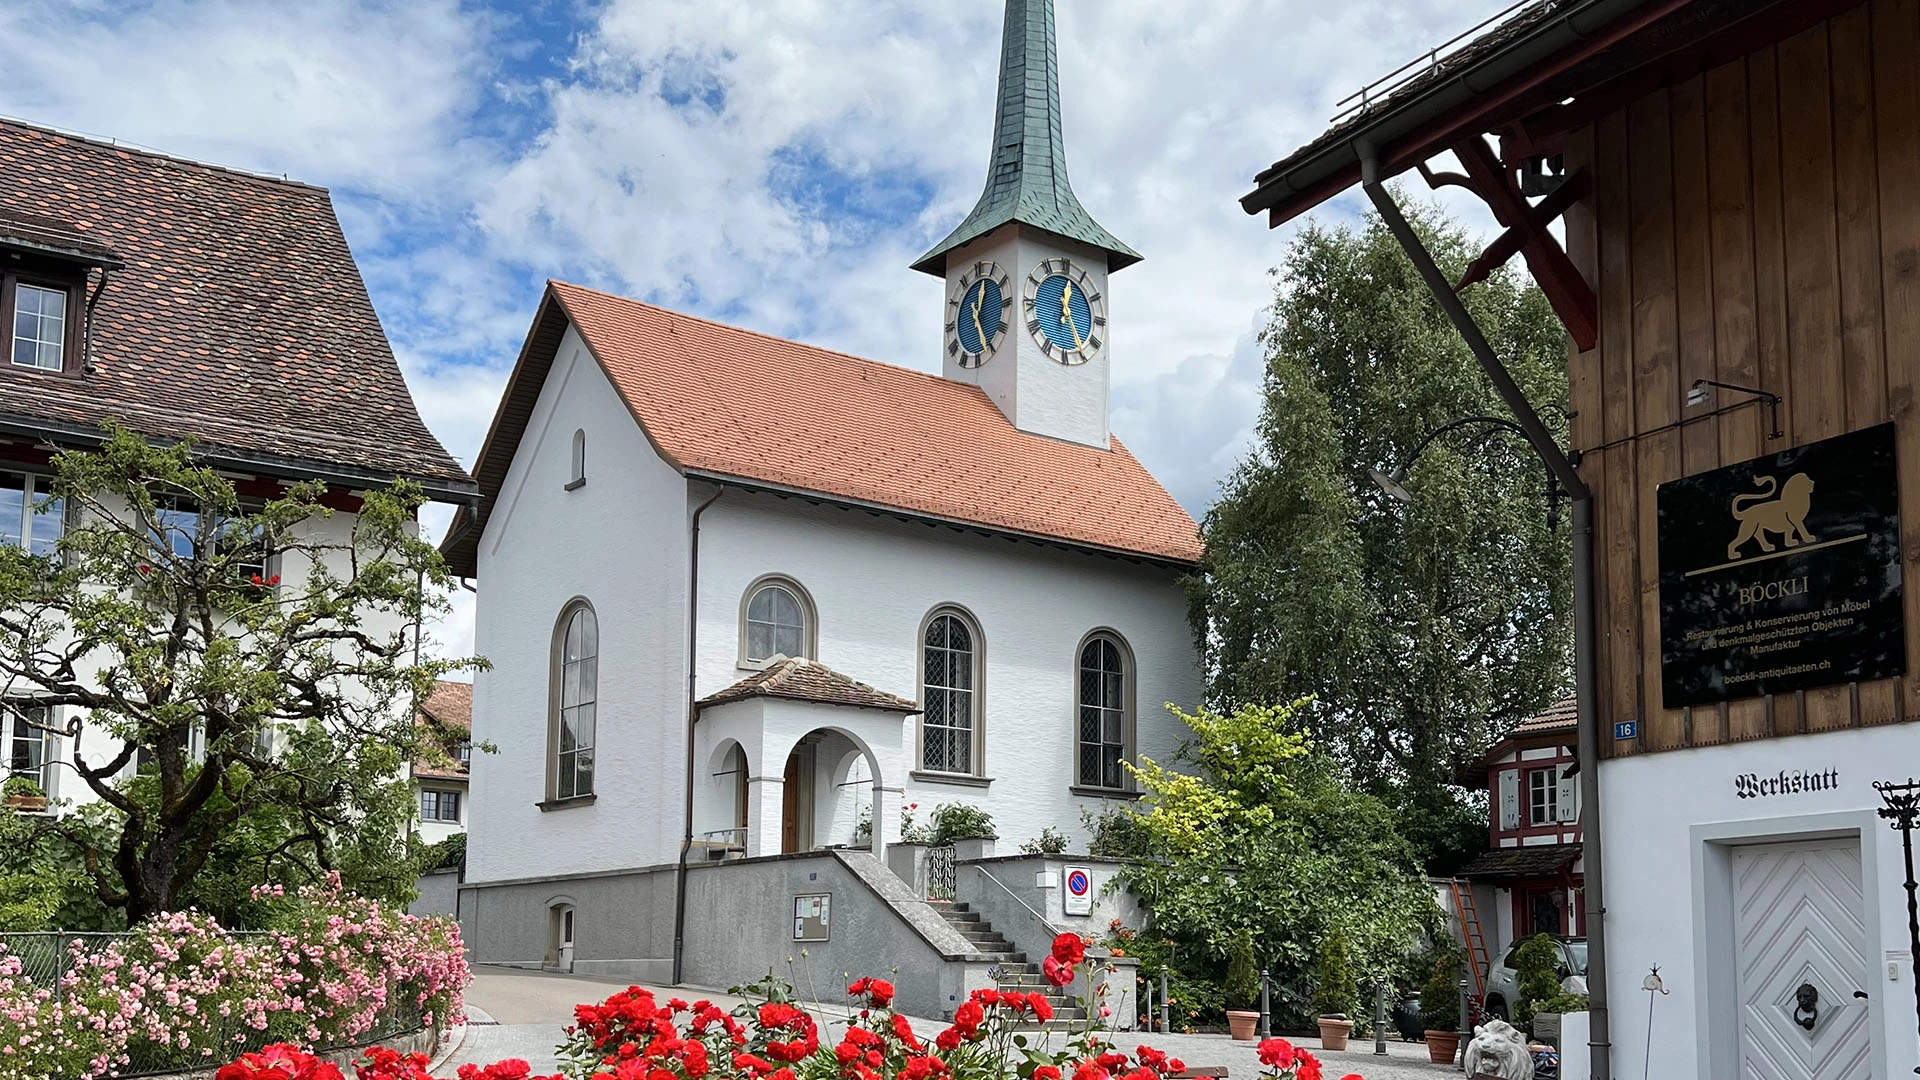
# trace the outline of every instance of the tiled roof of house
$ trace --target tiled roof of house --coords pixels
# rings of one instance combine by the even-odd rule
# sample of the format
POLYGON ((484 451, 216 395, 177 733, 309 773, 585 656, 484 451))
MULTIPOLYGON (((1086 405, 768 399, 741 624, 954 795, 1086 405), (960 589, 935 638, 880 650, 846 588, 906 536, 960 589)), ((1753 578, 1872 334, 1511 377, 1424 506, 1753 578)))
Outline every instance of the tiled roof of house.
POLYGON ((1535 716, 1524 720, 1508 733, 1508 738, 1576 732, 1578 724, 1578 698, 1570 696, 1557 701, 1535 716))
POLYGON ((50 249, 77 251, 119 261, 99 295, 93 327, 92 373, 66 377, 0 364, 0 421, 17 429, 82 440, 109 417, 144 435, 169 440, 193 435, 209 455, 277 465, 279 474, 390 480, 396 475, 419 479, 440 497, 463 497, 473 490, 471 480, 420 419, 325 190, 73 136, 11 120, 0 120, 0 236, 50 249))
POLYGON ((444 550, 456 573, 472 576, 477 542, 569 319, 579 332, 662 457, 683 474, 750 481, 760 486, 1023 536, 1181 564, 1197 562, 1202 548, 1195 522, 1116 438, 1106 450, 1019 432, 979 388, 932 375, 740 329, 568 284, 552 281, 475 469, 483 497, 477 513, 457 517, 444 550))
MULTIPOLYGON (((457 744, 471 730, 472 688, 471 683, 439 680, 415 720, 429 732, 428 736, 457 744)), ((414 761, 412 772, 415 777, 466 780, 470 770, 456 759, 451 761, 422 759, 414 761)), ((449 750, 458 748, 450 745, 449 750)))
POLYGON ((697 707, 705 708, 756 697, 767 697, 860 707, 912 714, 921 711, 916 703, 875 689, 816 662, 800 658, 790 658, 781 661, 699 701, 697 707))
POLYGON ((1583 848, 1578 844, 1547 845, 1495 848, 1482 853, 1460 870, 1458 876, 1476 879, 1501 879, 1557 875, 1581 855, 1583 848))

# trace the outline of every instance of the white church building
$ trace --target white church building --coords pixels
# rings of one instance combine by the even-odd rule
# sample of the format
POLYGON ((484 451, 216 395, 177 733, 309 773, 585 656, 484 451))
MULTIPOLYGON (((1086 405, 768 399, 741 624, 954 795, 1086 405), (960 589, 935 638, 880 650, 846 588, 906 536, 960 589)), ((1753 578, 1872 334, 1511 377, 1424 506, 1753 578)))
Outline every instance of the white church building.
POLYGON ((975 211, 912 268, 946 280, 939 375, 762 335, 573 285, 549 283, 474 471, 483 497, 456 519, 444 549, 456 573, 477 579, 476 651, 493 665, 474 682, 473 739, 498 751, 472 756, 468 869, 459 909, 476 960, 715 984, 752 977, 807 940, 833 970, 892 970, 916 947, 961 967, 986 955, 929 918, 916 884, 886 870, 907 807, 922 821, 941 803, 969 803, 990 812, 1005 850, 1055 827, 1085 851, 1083 819, 1138 796, 1122 761, 1170 758, 1185 732, 1163 705, 1195 706, 1202 684, 1181 581, 1201 554, 1195 522, 1109 431, 1109 386, 1126 315, 1107 278, 1141 257, 1094 222, 1068 187, 1061 133, 1051 0, 1009 0, 992 164, 975 211))

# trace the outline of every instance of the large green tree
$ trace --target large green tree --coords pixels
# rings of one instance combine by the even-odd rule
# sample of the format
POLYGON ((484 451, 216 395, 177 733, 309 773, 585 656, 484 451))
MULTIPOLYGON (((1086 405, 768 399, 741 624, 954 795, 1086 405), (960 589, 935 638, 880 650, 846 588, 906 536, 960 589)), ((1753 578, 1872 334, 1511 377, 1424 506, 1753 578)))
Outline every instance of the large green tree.
POLYGON ((1398 832, 1392 811, 1377 798, 1351 788, 1298 724, 1307 702, 1279 707, 1243 705, 1229 713, 1173 711, 1193 732, 1176 763, 1144 760, 1134 772, 1144 792, 1139 808, 1100 822, 1111 835, 1120 824, 1132 840, 1124 881, 1152 912, 1149 939, 1172 939, 1178 976, 1190 985, 1219 977, 1236 937, 1251 936, 1259 962, 1275 977, 1275 1011, 1288 1023, 1308 1023, 1315 996, 1349 996, 1351 988, 1321 986, 1315 972, 1335 942, 1359 971, 1395 970, 1438 913, 1411 846, 1398 832))
MULTIPOLYGON (((1432 431, 1467 416, 1511 416, 1387 228, 1371 215, 1357 228, 1308 224, 1294 239, 1279 270, 1274 311, 1267 331, 1264 400, 1254 446, 1205 520, 1206 559, 1191 588, 1193 621, 1208 662, 1210 699, 1217 705, 1314 697, 1307 718, 1316 738, 1355 780, 1399 810, 1404 829, 1433 871, 1446 873, 1485 841, 1482 803, 1449 786, 1453 773, 1500 732, 1565 692, 1570 682, 1570 544, 1562 501, 1559 527, 1550 530, 1544 465, 1517 435, 1472 424, 1437 438, 1413 464, 1404 483, 1412 504, 1387 495, 1369 473, 1395 470, 1432 431)), ((1543 295, 1519 273, 1503 269, 1464 293, 1466 304, 1513 375, 1552 426, 1565 434, 1565 336, 1543 295)), ((1415 211, 1413 220, 1443 269, 1457 279, 1480 245, 1435 209, 1415 211)))
POLYGON ((0 546, 0 676, 9 716, 47 727, 72 749, 63 765, 97 799, 95 807, 46 823, 73 852, 97 906, 123 913, 128 922, 197 902, 216 910, 236 908, 248 882, 293 882, 339 868, 384 896, 411 890, 405 763, 420 747, 412 710, 440 675, 470 663, 419 658, 418 632, 450 581, 436 551, 412 528, 421 493, 407 482, 365 493, 349 526, 338 519, 322 483, 299 483, 262 502, 243 502, 233 483, 184 444, 159 449, 114 428, 98 452, 60 454, 45 513, 64 513, 68 524, 53 553, 0 546))

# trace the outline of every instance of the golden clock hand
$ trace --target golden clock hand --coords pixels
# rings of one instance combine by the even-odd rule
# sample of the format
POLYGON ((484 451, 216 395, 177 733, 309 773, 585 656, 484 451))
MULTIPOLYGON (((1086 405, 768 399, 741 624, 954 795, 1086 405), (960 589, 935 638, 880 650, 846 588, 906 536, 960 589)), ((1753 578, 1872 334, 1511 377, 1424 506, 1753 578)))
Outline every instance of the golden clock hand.
POLYGON ((1069 280, 1064 282, 1061 300, 1062 306, 1062 322, 1073 336, 1076 350, 1084 349, 1085 343, 1073 321, 1071 302, 1073 295, 1073 283, 1069 280))
POLYGON ((985 351, 990 343, 988 337, 980 320, 980 313, 986 292, 984 288, 976 289, 976 296, 970 312, 981 346, 981 352, 985 351))

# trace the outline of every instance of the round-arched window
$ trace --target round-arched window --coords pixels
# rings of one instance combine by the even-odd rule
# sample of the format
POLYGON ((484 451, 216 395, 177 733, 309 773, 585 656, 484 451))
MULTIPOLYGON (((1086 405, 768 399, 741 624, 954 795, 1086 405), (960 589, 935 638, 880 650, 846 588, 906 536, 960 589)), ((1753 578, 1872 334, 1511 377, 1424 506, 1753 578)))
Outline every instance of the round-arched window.
POLYGON ((799 657, 806 655, 808 633, 806 608, 795 592, 784 584, 768 583, 755 590, 747 604, 745 658, 750 663, 761 663, 776 656, 799 657))

